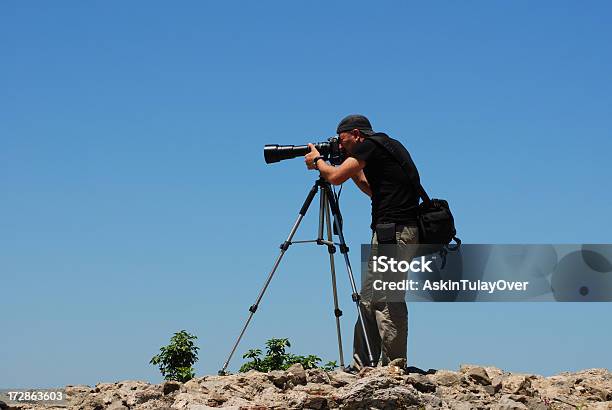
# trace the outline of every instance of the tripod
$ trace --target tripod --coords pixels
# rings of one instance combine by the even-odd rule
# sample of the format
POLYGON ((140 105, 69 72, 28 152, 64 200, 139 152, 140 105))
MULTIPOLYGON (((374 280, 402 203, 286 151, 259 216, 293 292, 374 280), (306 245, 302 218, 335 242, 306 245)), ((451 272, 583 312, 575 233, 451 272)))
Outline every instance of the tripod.
POLYGON ((314 243, 327 246, 329 255, 335 317, 340 363, 341 368, 345 368, 344 364, 340 323, 340 317, 342 313, 338 305, 334 256, 336 245, 333 241, 333 234, 338 235, 340 252, 343 254, 352 290, 352 299, 356 305, 359 323, 364 333, 370 366, 374 366, 375 361, 372 355, 368 338, 359 303, 360 299, 348 255, 349 250, 345 242, 341 223, 342 219, 338 202, 329 182, 320 177, 310 190, 287 239, 280 246, 281 250, 254 304, 249 307, 249 315, 228 357, 218 375, 224 375, 231 359, 235 352, 251 320, 285 253, 293 243, 314 243), (318 234, 317 240, 291 241, 318 191, 320 195, 318 234), (323 239, 324 225, 326 225, 327 239, 323 239), (333 231, 331 222, 330 209, 333 216, 334 226, 333 231))

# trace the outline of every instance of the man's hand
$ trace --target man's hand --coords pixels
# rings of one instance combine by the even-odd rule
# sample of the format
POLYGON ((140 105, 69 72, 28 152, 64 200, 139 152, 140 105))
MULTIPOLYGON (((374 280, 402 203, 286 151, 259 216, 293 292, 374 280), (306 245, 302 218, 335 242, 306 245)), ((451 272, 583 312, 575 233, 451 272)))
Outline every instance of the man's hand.
POLYGON ((305 162, 308 169, 318 169, 322 177, 333 185, 339 185, 346 181, 349 178, 356 176, 365 166, 365 162, 349 156, 340 166, 335 167, 322 160, 317 162, 317 168, 313 162, 316 157, 320 156, 320 154, 313 144, 309 143, 308 146, 311 150, 305 156, 305 162))
POLYGON ((305 158, 305 162, 308 169, 313 170, 311 169, 316 169, 314 164, 313 161, 315 157, 321 156, 319 152, 312 143, 309 143, 308 146, 310 148, 310 152, 307 153, 304 158, 305 158))

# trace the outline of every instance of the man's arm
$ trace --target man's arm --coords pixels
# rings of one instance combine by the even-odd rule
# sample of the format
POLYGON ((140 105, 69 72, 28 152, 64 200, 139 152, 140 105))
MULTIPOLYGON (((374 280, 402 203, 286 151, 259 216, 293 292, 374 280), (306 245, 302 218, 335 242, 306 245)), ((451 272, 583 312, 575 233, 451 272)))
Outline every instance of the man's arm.
POLYGON ((372 196, 372 192, 368 182, 362 169, 358 174, 352 177, 353 182, 355 183, 360 190, 370 197, 372 196))
MULTIPOLYGON (((357 176, 365 166, 365 162, 349 156, 338 168, 328 164, 322 160, 317 161, 317 167, 320 171, 320 175, 329 182, 334 185, 339 185, 343 183, 348 179, 357 176)), ((315 169, 313 162, 314 158, 320 155, 313 145, 309 144, 311 150, 305 157, 305 162, 308 169, 315 169)))

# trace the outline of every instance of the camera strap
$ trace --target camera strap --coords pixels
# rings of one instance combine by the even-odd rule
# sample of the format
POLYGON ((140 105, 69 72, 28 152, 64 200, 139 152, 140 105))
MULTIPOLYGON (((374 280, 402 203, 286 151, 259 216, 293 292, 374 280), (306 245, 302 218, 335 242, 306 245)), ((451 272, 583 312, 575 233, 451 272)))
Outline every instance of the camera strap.
POLYGON ((456 232, 454 224, 454 219, 446 200, 436 199, 432 201, 423 187, 420 182, 418 171, 408 151, 397 141, 382 133, 376 133, 368 138, 387 151, 399 164, 402 169, 409 178, 416 190, 417 194, 424 202, 419 206, 420 209, 419 224, 420 235, 428 240, 433 244, 441 244, 440 254, 443 258, 442 269, 446 263, 446 256, 447 250, 457 250, 461 244, 461 240, 456 237, 456 232), (450 246, 450 240, 455 240, 456 245, 450 246))
POLYGON ((404 149, 405 153, 400 153, 394 146, 393 142, 394 140, 384 133, 376 133, 373 135, 366 138, 372 141, 386 150, 399 164, 401 168, 409 178, 413 185, 419 198, 421 198, 426 204, 432 201, 420 182, 418 171, 408 151, 404 149))

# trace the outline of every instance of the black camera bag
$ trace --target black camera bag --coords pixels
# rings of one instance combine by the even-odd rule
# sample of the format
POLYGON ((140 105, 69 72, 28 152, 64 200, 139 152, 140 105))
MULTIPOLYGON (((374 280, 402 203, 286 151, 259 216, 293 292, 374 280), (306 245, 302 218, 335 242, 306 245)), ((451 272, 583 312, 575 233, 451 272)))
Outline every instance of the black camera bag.
POLYGON ((457 250, 461 243, 460 239, 456 237, 454 219, 447 201, 443 199, 431 199, 421 184, 417 169, 408 152, 398 141, 394 140, 384 133, 377 133, 367 138, 382 147, 396 160, 407 175, 422 202, 418 206, 418 214, 417 218, 419 231, 419 256, 439 252, 444 256, 448 250, 457 250), (457 245, 449 245, 454 240, 457 245))

